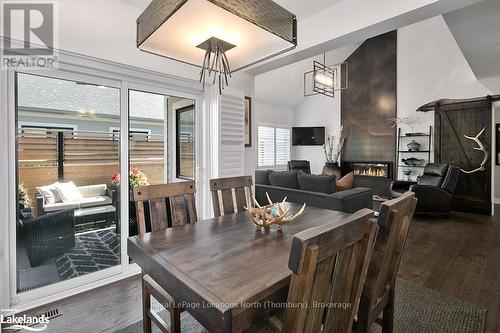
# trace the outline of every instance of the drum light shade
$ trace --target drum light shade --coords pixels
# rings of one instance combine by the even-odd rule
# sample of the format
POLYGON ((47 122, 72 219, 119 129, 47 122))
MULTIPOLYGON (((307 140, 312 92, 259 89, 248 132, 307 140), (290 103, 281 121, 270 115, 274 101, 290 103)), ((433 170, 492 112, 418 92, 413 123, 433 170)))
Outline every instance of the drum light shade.
POLYGON ((153 0, 137 20, 137 45, 139 49, 200 67, 204 64, 208 51, 198 46, 210 40, 219 40, 235 46, 229 50, 223 50, 224 55, 231 67, 229 74, 295 48, 297 44, 296 31, 296 16, 274 2, 269 0, 153 0))

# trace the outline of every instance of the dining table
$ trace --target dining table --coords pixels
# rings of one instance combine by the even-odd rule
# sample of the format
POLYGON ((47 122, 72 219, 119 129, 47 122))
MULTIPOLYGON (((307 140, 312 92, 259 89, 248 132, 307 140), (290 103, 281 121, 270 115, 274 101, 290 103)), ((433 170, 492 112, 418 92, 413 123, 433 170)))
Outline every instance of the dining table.
MULTIPOLYGON (((285 308, 292 271, 288 268, 289 255, 294 234, 307 229, 331 223, 339 225, 348 214, 336 211, 307 206, 301 216, 283 226, 283 231, 278 231, 273 225, 268 229, 259 231, 246 211, 198 221, 199 222, 135 236, 128 238, 128 254, 142 269, 147 274, 173 298, 178 306, 185 310, 210 332, 241 332, 251 326, 253 322, 273 311, 285 308)), ((289 202, 290 213, 297 212, 302 206, 289 202)))

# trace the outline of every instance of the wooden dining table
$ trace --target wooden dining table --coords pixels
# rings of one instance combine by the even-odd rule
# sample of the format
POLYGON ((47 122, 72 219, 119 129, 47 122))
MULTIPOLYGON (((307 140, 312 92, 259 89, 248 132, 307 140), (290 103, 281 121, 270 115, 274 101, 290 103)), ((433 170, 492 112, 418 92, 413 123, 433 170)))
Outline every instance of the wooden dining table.
MULTIPOLYGON (((283 231, 279 232, 273 227, 266 231, 257 231, 246 211, 200 221, 195 223, 128 238, 128 255, 167 292, 174 298, 177 304, 186 310, 210 332, 241 332, 250 326, 252 322, 273 309, 278 309, 285 305, 291 274, 288 264, 289 256, 293 235, 304 230, 329 223, 338 223, 349 214, 313 207, 306 207, 304 214, 283 227, 283 231)), ((290 212, 297 212, 301 206, 290 203, 290 212)))

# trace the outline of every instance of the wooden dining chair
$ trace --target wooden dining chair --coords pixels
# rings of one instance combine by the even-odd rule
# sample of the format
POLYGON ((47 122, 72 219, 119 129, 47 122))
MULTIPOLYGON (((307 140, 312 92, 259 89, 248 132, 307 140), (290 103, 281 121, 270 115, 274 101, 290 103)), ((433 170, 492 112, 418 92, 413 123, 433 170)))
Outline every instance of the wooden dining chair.
POLYGON ((373 218, 373 210, 363 209, 336 223, 330 223, 298 233, 293 238, 289 262, 289 267, 293 272, 288 294, 288 304, 308 304, 306 308, 294 307, 286 307, 282 332, 334 332, 339 333, 352 331, 353 320, 358 304, 372 252, 378 227, 373 218))
POLYGON ((210 180, 210 189, 212 196, 213 209, 215 217, 223 215, 231 214, 242 211, 249 205, 253 206, 253 200, 254 202, 252 191, 253 182, 251 176, 240 176, 242 177, 237 177, 214 179, 210 180))
POLYGON ((370 327, 376 322, 382 325, 382 332, 386 333, 393 332, 395 286, 397 273, 411 222, 414 214, 417 201, 413 192, 407 192, 398 198, 384 202, 381 206, 378 220, 379 230, 361 298, 355 328, 358 333, 370 331, 370 327), (382 312, 382 321, 378 319, 382 312))
MULTIPOLYGON (((183 182, 137 187, 133 189, 139 233, 141 235, 146 233, 146 206, 148 213, 148 219, 151 232, 161 231, 168 228, 196 222, 197 216, 194 196, 196 192, 195 183, 194 181, 183 182)), ((143 307, 143 328, 146 333, 150 333, 152 320, 161 331, 169 333, 180 332, 180 314, 182 310, 175 307, 175 300, 148 275, 144 274, 142 279, 143 307), (170 317, 170 331, 164 320, 150 309, 151 295, 168 310, 170 317)))

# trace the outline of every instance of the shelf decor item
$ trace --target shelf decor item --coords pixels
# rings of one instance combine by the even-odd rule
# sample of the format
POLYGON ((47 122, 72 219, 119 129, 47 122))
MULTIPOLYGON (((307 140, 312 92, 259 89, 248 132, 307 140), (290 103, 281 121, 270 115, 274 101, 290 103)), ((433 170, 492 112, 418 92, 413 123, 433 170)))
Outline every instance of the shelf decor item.
POLYGON ((403 169, 403 171, 402 171, 405 176, 407 176, 407 180, 410 181, 411 181, 411 176, 410 178, 412 171, 411 169, 403 169))
POLYGON ((137 47, 141 50, 200 67, 200 82, 210 81, 219 86, 219 94, 228 84, 228 78, 233 73, 293 49, 297 46, 297 20, 295 15, 271 0, 153 0, 137 20, 137 47))
POLYGON ((417 141, 413 140, 407 144, 408 150, 409 151, 415 152, 416 151, 420 151, 421 145, 417 141))
POLYGON ((282 202, 273 203, 266 191, 266 196, 269 203, 268 205, 262 206, 254 199, 256 207, 244 207, 250 214, 252 222, 256 225, 257 231, 261 231, 263 229, 269 229, 271 225, 275 225, 278 232, 282 232, 282 226, 294 220, 304 212, 306 204, 304 203, 300 210, 294 214, 289 214, 290 207, 286 201, 286 196, 282 202))
POLYGON ((404 158, 401 160, 405 165, 410 166, 423 166, 425 162, 425 160, 424 159, 420 159, 413 157, 409 157, 411 158, 404 158))

